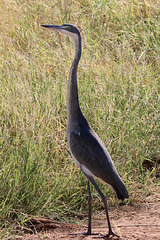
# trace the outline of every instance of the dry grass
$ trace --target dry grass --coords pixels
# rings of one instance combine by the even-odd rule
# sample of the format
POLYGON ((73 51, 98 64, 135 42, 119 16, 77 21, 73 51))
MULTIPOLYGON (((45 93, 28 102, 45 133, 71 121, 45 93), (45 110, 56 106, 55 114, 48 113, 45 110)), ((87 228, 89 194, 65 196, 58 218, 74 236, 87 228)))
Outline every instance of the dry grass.
MULTIPOLYGON (((140 197, 151 193, 152 186, 159 183, 159 175, 160 143, 159 139, 160 131, 159 125, 160 121, 159 88, 160 80, 159 76, 160 54, 159 34, 160 30, 159 12, 160 8, 158 1, 59 1, 0 1, 1 6, 0 15, 0 53, 0 101, 1 105, 0 112, 0 190, 1 194, 0 215, 2 226, 8 226, 9 222, 22 224, 28 215, 42 215, 61 220, 65 217, 69 219, 84 212, 86 196, 86 185, 83 176, 72 162, 68 149, 65 136, 66 128, 66 109, 67 77, 74 52, 72 43, 64 37, 41 28, 39 24, 60 23, 69 22, 78 26, 82 33, 83 45, 83 53, 78 72, 80 103, 83 111, 93 128, 103 140, 112 156, 118 171, 125 181, 130 194, 130 199, 128 203, 133 203, 140 197), (144 160, 153 163, 148 171, 143 165, 144 160)), ((109 198, 111 204, 115 204, 116 200, 112 194, 109 198)), ((110 196, 110 192, 104 185, 102 189, 110 196)), ((95 206, 100 207, 99 200, 95 206)))

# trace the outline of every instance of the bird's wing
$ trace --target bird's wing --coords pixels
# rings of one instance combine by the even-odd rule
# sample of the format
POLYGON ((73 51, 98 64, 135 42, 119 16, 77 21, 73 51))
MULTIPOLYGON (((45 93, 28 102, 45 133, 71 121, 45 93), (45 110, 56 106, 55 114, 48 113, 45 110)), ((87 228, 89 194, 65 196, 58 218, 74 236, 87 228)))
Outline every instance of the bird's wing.
POLYGON ((119 176, 114 166, 110 156, 108 152, 103 143, 93 130, 90 128, 80 128, 76 131, 74 131, 70 133, 69 139, 69 143, 71 152, 74 157, 80 164, 81 165, 83 165, 92 172, 93 175, 101 179, 109 184, 113 186, 120 177, 119 176))

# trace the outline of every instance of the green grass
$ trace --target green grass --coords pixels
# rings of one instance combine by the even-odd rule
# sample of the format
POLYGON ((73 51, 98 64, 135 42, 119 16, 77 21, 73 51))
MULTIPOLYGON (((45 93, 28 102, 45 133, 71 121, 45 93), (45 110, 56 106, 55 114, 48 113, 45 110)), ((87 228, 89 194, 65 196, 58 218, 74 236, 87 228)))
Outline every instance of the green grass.
MULTIPOLYGON (((83 112, 92 127, 105 143, 114 161, 116 168, 127 186, 130 196, 127 204, 132 204, 147 195, 154 193, 159 185, 160 157, 160 75, 160 43, 159 39, 160 27, 160 5, 157 0, 144 1, 132 0, 126 1, 110 0, 100 1, 93 0, 79 1, 26 1, 20 0, 4 2, 0 0, 1 7, 0 14, 0 53, 0 190, 0 217, 1 227, 17 224, 21 224, 30 216, 43 216, 62 221, 67 219, 74 221, 75 217, 85 216, 87 207, 86 201, 87 197, 86 184, 84 178, 72 161, 66 141, 66 107, 67 81, 69 70, 74 54, 73 44, 65 37, 40 27, 40 24, 61 24, 67 22, 77 25, 81 31, 83 52, 78 74, 80 103, 83 112), (143 164, 144 160, 152 163, 152 168, 148 171, 143 164)), ((119 202, 106 186, 100 183, 102 189, 108 197, 110 206, 119 202)), ((94 209, 100 208, 103 204, 94 196, 94 209)), ((93 188, 93 195, 97 195, 93 188)))

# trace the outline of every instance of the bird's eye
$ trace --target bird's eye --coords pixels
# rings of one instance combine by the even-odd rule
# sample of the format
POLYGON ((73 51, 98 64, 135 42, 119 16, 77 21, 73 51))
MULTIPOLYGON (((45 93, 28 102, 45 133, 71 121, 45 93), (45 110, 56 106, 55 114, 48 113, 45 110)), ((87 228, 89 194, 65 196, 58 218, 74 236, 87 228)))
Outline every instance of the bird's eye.
POLYGON ((71 30, 71 26, 63 26, 63 28, 67 30, 71 30))

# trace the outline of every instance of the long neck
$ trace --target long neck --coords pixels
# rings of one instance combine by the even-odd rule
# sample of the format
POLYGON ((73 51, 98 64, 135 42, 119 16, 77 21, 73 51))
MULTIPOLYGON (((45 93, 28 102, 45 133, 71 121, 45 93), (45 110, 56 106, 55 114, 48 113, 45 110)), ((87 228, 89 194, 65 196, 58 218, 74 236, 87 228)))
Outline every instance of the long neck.
POLYGON ((67 124, 68 126, 71 122, 76 120, 82 115, 79 104, 78 92, 77 79, 77 73, 78 65, 81 55, 81 38, 79 35, 75 41, 75 53, 74 60, 73 60, 69 75, 68 87, 67 104, 67 124))

